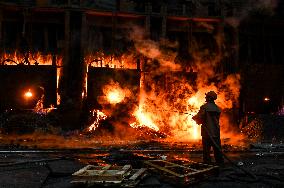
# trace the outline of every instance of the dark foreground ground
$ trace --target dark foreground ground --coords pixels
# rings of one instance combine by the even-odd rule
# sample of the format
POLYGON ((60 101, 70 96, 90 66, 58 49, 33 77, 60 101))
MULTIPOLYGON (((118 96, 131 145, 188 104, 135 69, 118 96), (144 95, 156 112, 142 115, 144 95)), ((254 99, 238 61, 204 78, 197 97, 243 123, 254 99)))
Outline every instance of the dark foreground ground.
MULTIPOLYGON (((88 164, 98 165, 111 164, 121 165, 130 164, 135 168, 142 168, 144 160, 158 159, 177 160, 182 161, 191 160, 200 162, 202 157, 200 150, 191 150, 187 148, 176 149, 172 150, 153 146, 153 144, 147 147, 121 148, 117 147, 113 148, 75 149, 68 149, 50 150, 9 148, 5 147, 0 148, 0 188, 38 188, 42 187, 47 188, 60 188, 77 187, 70 183, 72 179, 71 174, 88 164)), ((236 168, 231 164, 227 162, 222 168, 221 166, 219 175, 209 177, 191 185, 187 185, 184 187, 266 187, 284 187, 284 149, 282 144, 276 146, 269 144, 265 145, 258 145, 247 150, 243 151, 232 151, 226 153, 230 158, 241 167, 246 169, 255 175, 258 179, 253 179, 236 168)), ((164 177, 159 174, 150 174, 141 181, 138 187, 178 187, 178 181, 174 181, 164 177)))

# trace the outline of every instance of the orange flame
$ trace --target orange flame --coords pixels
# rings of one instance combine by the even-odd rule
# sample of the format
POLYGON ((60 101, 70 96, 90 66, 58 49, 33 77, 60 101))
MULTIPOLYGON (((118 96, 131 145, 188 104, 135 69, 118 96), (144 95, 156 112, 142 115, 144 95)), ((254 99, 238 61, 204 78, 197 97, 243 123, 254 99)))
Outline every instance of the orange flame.
MULTIPOLYGON (((130 96, 131 94, 130 90, 127 88, 122 88, 118 82, 111 81, 111 82, 103 87, 103 92, 106 98, 107 102, 111 104, 115 104, 123 102, 125 98, 130 96)), ((102 102, 101 100, 100 102, 102 102)))
MULTIPOLYGON (((134 42, 134 46, 136 50, 133 54, 140 54, 145 57, 145 61, 141 62, 146 70, 142 69, 141 76, 140 85, 139 104, 132 114, 136 120, 128 125, 134 128, 146 127, 166 134, 169 141, 189 141, 201 139, 200 128, 192 118, 199 110, 205 101, 205 93, 212 90, 216 92, 218 96, 216 103, 221 109, 230 109, 238 105, 238 101, 240 86, 240 74, 223 75, 215 72, 219 66, 222 59, 221 49, 224 44, 224 38, 217 36, 213 36, 212 38, 217 46, 217 50, 211 49, 198 46, 198 41, 192 41, 192 60, 176 62, 177 56, 177 50, 170 50, 178 46, 177 42, 163 41, 161 43, 149 40, 146 35, 143 35, 143 29, 134 27, 133 31, 130 35, 130 39, 134 42), (191 72, 197 73, 192 86, 187 77, 182 75, 188 69, 188 65, 191 72)), ((135 59, 136 56, 127 54, 117 58, 100 53, 97 53, 86 56, 85 61, 92 66, 98 67, 121 68, 136 68, 135 59)), ((221 136, 230 134, 224 134, 230 125, 230 121, 223 118, 220 118, 221 136)), ((113 93, 110 98, 116 98, 121 95, 113 93)), ((104 93, 106 97, 111 93, 110 91, 104 93)))
POLYGON ((56 82, 57 86, 57 92, 56 90, 57 96, 57 105, 60 105, 61 98, 59 92, 59 84, 61 73, 61 69, 63 68, 57 68, 57 84, 56 82))
POLYGON ((93 115, 94 117, 96 114, 96 118, 94 122, 89 126, 88 130, 91 131, 95 131, 95 129, 99 126, 100 122, 101 121, 106 119, 107 117, 102 111, 98 110, 94 109, 96 110, 93 110, 93 115))
MULTIPOLYGON (((217 51, 210 54, 208 49, 203 50, 198 45, 197 41, 193 41, 192 51, 193 61, 189 62, 174 62, 178 54, 173 51, 164 49, 160 46, 176 47, 169 41, 165 41, 161 44, 144 38, 143 29, 134 27, 130 38, 134 41, 136 50, 150 59, 156 59, 159 63, 146 62, 150 71, 146 76, 142 74, 140 92, 140 99, 138 109, 147 109, 147 112, 139 110, 133 114, 139 123, 140 116, 145 116, 149 123, 145 126, 151 127, 152 123, 157 126, 159 131, 165 132, 170 140, 186 141, 197 140, 201 138, 200 131, 200 127, 192 118, 199 110, 205 101, 205 93, 212 90, 218 94, 218 98, 215 103, 222 109, 228 109, 232 108, 234 104, 237 104, 240 87, 240 75, 236 74, 232 74, 227 76, 219 75, 215 73, 215 69, 221 61, 222 54, 217 51), (190 65, 193 72, 197 73, 194 86, 189 83, 182 75, 175 76, 168 73, 178 71, 182 74, 182 67, 190 65), (159 81, 160 76, 164 74, 167 79, 159 81), (210 80, 219 80, 214 83, 210 80), (157 83, 156 74, 158 78, 157 83)), ((214 40, 218 46, 222 47, 224 41, 222 37, 216 36, 214 40)), ((223 128, 221 134, 225 131, 225 127, 230 126, 221 120, 220 124, 223 128)), ((137 127, 137 123, 130 126, 137 127)))
MULTIPOLYGON (((205 65, 200 66, 197 70, 206 68, 206 72, 201 72, 196 80, 197 92, 188 82, 188 81, 178 77, 170 75, 165 76, 169 79, 167 82, 174 82, 166 87, 172 87, 172 89, 166 89, 160 88, 150 77, 150 79, 142 75, 140 83, 140 90, 139 105, 133 113, 136 121, 129 124, 132 128, 139 128, 146 127, 155 131, 159 131, 167 134, 169 139, 183 141, 201 140, 200 127, 192 118, 199 110, 205 101, 205 93, 211 90, 215 91, 218 95, 216 102, 217 105, 223 109, 228 109, 233 107, 233 103, 237 101, 239 90, 239 75, 229 75, 218 84, 209 84, 207 81, 211 74, 213 74, 212 67, 205 65), (149 84, 153 90, 145 92, 145 84, 149 84)), ((118 83, 111 81, 112 82, 104 86, 103 91, 105 98, 99 101, 101 104, 105 100, 111 104, 116 104, 122 102, 125 97, 129 97, 131 93, 128 89, 122 88, 118 83)), ((98 126, 98 123, 95 123, 94 127, 98 126)))
POLYGON ((147 127, 156 131, 159 131, 159 127, 156 125, 155 124, 151 118, 150 114, 145 113, 140 107, 137 111, 135 111, 133 115, 136 117, 139 123, 139 124, 136 122, 130 124, 130 126, 134 128, 143 127, 147 127))
MULTIPOLYGON (((27 57, 26 57, 22 54, 21 54, 16 51, 13 53, 4 53, 3 58, 2 56, 2 61, 7 60, 7 61, 3 62, 7 65, 26 64, 29 62, 32 65, 36 64, 41 65, 52 65, 52 57, 54 57, 50 54, 45 55, 39 52, 35 53, 29 53, 27 57), (28 62, 25 61, 29 60, 28 61, 28 62)), ((60 58, 59 60, 57 57, 57 61, 56 64, 59 65, 62 63, 62 59, 60 58)))
POLYGON ((25 92, 24 96, 27 98, 31 98, 33 95, 33 94, 30 89, 26 92, 25 92))
POLYGON ((105 55, 105 54, 101 52, 97 52, 99 53, 90 54, 85 57, 85 62, 93 67, 98 67, 117 68, 132 69, 136 69, 137 67, 134 55, 130 54, 125 54, 118 58, 111 55, 105 55))
POLYGON ((110 103, 113 104, 120 103, 124 98, 123 92, 122 94, 119 90, 114 90, 110 91, 107 95, 107 98, 110 103))

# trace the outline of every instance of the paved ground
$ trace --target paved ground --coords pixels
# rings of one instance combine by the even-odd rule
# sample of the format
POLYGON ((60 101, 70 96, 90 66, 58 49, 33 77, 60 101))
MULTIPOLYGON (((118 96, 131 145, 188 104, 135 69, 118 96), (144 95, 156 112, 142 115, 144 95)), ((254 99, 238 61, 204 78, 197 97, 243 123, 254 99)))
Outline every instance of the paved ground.
MULTIPOLYGON (((39 187, 50 188, 61 188, 76 187, 69 182, 72 180, 71 174, 87 164, 93 164, 97 165, 102 164, 131 164, 136 167, 142 167, 144 160, 155 158, 160 158, 170 152, 153 151, 150 156, 147 151, 144 155, 142 150, 138 156, 137 152, 126 151, 123 149, 112 150, 108 151, 105 147, 104 153, 97 150, 19 150, 12 150, 2 149, 0 152, 0 188, 35 188, 39 187)), ((188 185, 185 187, 203 187, 201 188, 213 187, 284 187, 284 153, 279 151, 272 150, 268 151, 260 150, 252 151, 228 153, 231 158, 240 166, 246 169, 255 175, 257 179, 252 178, 235 168, 227 162, 224 167, 220 168, 220 175, 210 177, 192 185, 188 185)), ((139 187, 178 187, 178 182, 170 180, 157 174, 151 174, 139 183, 139 187)), ((193 160, 200 161, 201 156, 201 152, 190 152, 185 151, 176 153, 176 156, 182 160, 187 156, 193 160)))

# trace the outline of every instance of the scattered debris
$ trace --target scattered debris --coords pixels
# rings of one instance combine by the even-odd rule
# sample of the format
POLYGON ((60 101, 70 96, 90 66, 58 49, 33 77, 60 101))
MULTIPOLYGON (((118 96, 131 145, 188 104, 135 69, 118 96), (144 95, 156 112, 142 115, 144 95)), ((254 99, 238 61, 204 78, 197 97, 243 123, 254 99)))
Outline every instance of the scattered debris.
POLYGON ((144 162, 149 168, 151 170, 155 173, 156 173, 162 177, 166 177, 165 179, 171 180, 175 180, 175 183, 179 183, 180 185, 189 184, 195 183, 206 177, 213 175, 217 175, 219 168, 218 166, 209 165, 201 163, 199 163, 191 161, 184 163, 180 164, 167 161, 163 160, 153 160, 151 161, 146 161, 144 162))
POLYGON ((243 166, 245 164, 241 161, 240 161, 236 164, 239 166, 243 166))
POLYGON ((250 146, 251 150, 260 151, 260 150, 263 151, 284 151, 284 144, 282 143, 269 143, 259 142, 261 143, 256 143, 250 144, 250 146))
POLYGON ((88 186, 95 185, 100 185, 109 186, 118 185, 122 187, 135 187, 145 176, 146 178, 146 169, 144 168, 136 169, 132 169, 132 165, 117 166, 113 166, 111 165, 101 166, 88 165, 73 174, 72 173, 73 179, 71 183, 76 184, 87 184, 88 186))

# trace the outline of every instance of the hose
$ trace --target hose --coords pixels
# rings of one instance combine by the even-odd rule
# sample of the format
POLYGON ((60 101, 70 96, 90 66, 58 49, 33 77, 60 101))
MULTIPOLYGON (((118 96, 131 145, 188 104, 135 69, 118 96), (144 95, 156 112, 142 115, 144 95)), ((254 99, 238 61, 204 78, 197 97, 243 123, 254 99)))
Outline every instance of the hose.
POLYGON ((252 173, 238 165, 229 158, 222 150, 219 146, 214 140, 210 134, 208 129, 206 129, 208 128, 202 125, 204 129, 209 136, 209 137, 213 144, 226 160, 236 167, 242 171, 246 174, 250 176, 253 180, 251 181, 255 182, 259 180, 256 175, 252 173))

